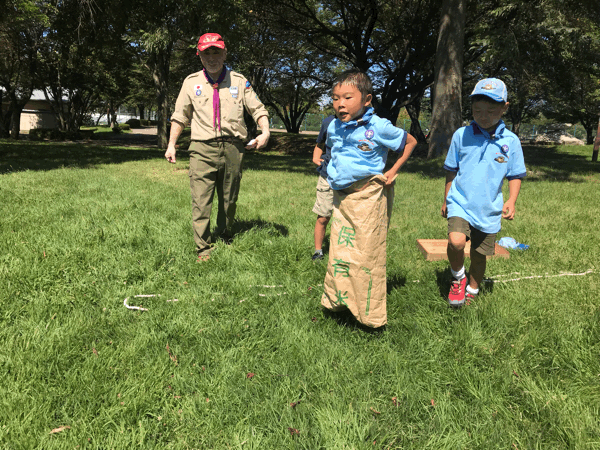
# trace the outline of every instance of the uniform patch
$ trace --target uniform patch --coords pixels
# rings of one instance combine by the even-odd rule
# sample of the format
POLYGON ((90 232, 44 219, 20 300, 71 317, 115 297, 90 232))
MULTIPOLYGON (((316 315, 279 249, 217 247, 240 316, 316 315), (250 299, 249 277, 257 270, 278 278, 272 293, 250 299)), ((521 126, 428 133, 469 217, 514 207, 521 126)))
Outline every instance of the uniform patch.
POLYGON ((195 85, 194 88, 195 94, 196 96, 200 96, 202 93, 202 85, 195 85))
POLYGON ((238 98, 238 87, 236 86, 231 86, 229 89, 231 94, 233 98, 238 98))
POLYGON ((365 133, 365 137, 368 139, 372 139, 374 136, 374 131, 372 130, 367 130, 365 133))
POLYGON ((246 81, 245 87, 246 89, 250 89, 251 87, 251 85, 249 81, 246 81))
POLYGON ((372 150, 370 146, 368 144, 364 143, 363 143, 359 145, 358 144, 358 148, 363 151, 370 151, 372 150))
POLYGON ((499 156, 495 158, 495 162, 496 161, 499 163, 507 163, 507 161, 503 156, 499 156))
POLYGON ((504 144, 501 148, 502 153, 505 155, 508 153, 509 149, 508 145, 504 144))

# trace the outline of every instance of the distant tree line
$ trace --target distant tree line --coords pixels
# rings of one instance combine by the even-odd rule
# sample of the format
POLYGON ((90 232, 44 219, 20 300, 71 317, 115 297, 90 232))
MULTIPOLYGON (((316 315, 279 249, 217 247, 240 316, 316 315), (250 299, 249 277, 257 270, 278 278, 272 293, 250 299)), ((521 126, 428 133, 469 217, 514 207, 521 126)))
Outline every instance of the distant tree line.
POLYGON ((412 122, 410 131, 422 142, 427 138, 419 123, 424 97, 432 98, 432 124, 429 156, 445 152, 452 132, 469 116, 468 94, 479 77, 500 76, 509 87, 510 105, 507 118, 518 135, 521 123, 542 114, 553 120, 582 123, 591 144, 600 111, 600 10, 597 0, 541 0, 535 3, 522 0, 211 0, 200 1, 142 0, 7 0, 0 23, 0 94, 9 105, 0 115, 0 136, 18 138, 20 114, 34 89, 41 89, 54 99, 61 130, 77 130, 93 111, 103 111, 114 125, 119 105, 135 106, 143 115, 149 108, 158 111, 159 146, 167 147, 167 122, 178 90, 184 77, 202 68, 194 46, 199 35, 209 31, 223 34, 228 46, 228 64, 248 77, 262 101, 279 117, 289 132, 298 132, 306 114, 327 95, 333 78, 341 71, 354 66, 371 74, 376 92, 374 104, 379 114, 394 122, 404 107, 412 122))

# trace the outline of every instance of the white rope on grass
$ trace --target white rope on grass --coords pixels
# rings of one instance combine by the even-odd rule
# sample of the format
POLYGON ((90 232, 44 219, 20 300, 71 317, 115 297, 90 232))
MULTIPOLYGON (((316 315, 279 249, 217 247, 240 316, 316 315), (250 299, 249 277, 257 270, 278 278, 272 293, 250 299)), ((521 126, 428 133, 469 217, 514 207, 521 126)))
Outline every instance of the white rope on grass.
POLYGON ((285 287, 282 285, 250 285, 250 287, 259 287, 268 288, 285 287))
MULTIPOLYGON (((147 309, 142 307, 129 305, 127 304, 127 300, 130 298, 128 297, 126 298, 125 298, 123 303, 126 308, 131 310, 150 311, 147 309)), ((134 298, 143 298, 156 297, 160 297, 160 294, 142 294, 140 295, 135 295, 134 298)), ((176 302, 179 300, 177 299, 169 299, 171 300, 167 300, 167 302, 176 302)))
POLYGON ((547 274, 541 275, 535 275, 504 280, 496 280, 493 278, 488 278, 484 280, 484 282, 493 283, 505 283, 509 282, 525 280, 529 279, 550 278, 560 277, 567 276, 582 276, 587 275, 591 273, 596 273, 598 272, 592 269, 588 269, 587 271, 579 273, 563 273, 552 275, 547 274))

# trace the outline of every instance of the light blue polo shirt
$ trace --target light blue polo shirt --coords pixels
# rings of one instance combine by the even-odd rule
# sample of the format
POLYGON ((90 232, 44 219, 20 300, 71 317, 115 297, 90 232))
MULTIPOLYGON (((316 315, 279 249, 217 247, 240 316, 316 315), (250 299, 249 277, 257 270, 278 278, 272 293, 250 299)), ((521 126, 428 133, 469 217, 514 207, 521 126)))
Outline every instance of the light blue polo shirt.
POLYGON ((355 182, 373 175, 382 174, 387 158, 388 151, 403 151, 408 134, 403 130, 394 126, 389 120, 381 118, 374 114, 373 108, 368 108, 361 118, 347 122, 336 119, 331 122, 327 131, 328 136, 326 145, 331 148, 331 159, 327 169, 328 181, 333 190, 345 189, 355 182))
POLYGON ((503 205, 502 187, 504 178, 511 180, 526 177, 526 171, 520 139, 505 127, 504 121, 500 120, 495 133, 491 134, 479 127, 474 121, 468 126, 459 129, 454 133, 443 169, 457 173, 446 198, 448 217, 458 216, 469 222, 472 226, 485 233, 497 233, 501 228, 501 217, 503 205))

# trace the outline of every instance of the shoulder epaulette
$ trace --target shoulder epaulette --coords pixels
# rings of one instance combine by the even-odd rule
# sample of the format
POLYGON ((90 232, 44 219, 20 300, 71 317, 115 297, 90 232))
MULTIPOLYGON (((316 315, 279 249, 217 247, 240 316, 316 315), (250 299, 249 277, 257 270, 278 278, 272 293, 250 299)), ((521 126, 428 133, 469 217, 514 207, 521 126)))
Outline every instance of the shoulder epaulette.
POLYGON ((189 75, 185 78, 185 80, 195 77, 200 76, 200 75, 202 72, 203 71, 198 71, 200 72, 193 73, 189 75))

